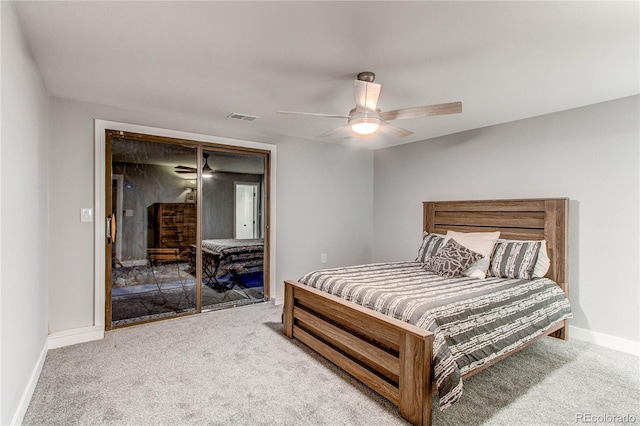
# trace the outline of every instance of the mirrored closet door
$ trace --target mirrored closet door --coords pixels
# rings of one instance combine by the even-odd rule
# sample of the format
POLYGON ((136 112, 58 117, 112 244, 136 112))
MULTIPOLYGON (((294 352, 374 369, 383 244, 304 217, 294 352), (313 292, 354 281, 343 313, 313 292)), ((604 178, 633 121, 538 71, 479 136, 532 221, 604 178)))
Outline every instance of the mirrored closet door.
POLYGON ((202 302, 204 309, 217 309, 232 305, 253 303, 264 300, 264 254, 265 242, 264 238, 265 172, 265 157, 258 155, 211 150, 207 149, 202 153, 205 160, 202 179, 202 281, 203 285, 202 302), (223 294, 222 300, 216 294, 223 294))
POLYGON ((196 201, 193 195, 196 181, 197 147, 128 138, 124 136, 110 138, 111 176, 111 190, 107 200, 108 226, 107 233, 108 241, 107 262, 110 267, 110 308, 112 325, 116 326, 195 311, 196 299, 195 252, 191 249, 196 242, 197 220, 196 201))
POLYGON ((268 223, 268 179, 269 157, 267 153, 181 140, 112 131, 107 131, 106 146, 107 169, 106 208, 107 217, 106 272, 106 329, 205 311, 261 302, 268 298, 268 240, 265 236, 268 223))

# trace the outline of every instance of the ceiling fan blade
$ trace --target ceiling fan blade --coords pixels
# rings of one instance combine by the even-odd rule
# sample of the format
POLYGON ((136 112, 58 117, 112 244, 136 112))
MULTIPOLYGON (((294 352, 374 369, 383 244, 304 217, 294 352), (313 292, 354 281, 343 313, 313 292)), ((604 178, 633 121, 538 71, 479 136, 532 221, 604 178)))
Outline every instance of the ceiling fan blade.
POLYGON ((354 80, 355 90, 355 99, 356 107, 364 108, 368 110, 375 111, 380 93, 381 85, 376 83, 372 83, 359 80, 354 80))
POLYGON ((419 117, 461 113, 462 111, 462 102, 453 102, 451 103, 447 103, 407 108, 384 112, 380 113, 381 118, 384 120, 391 120, 415 118, 419 117))
POLYGON ((400 138, 408 136, 415 133, 409 130, 392 124, 387 122, 382 122, 380 129, 381 131, 396 137, 400 138))
POLYGON ((341 115, 330 114, 316 113, 303 112, 291 111, 277 111, 277 113, 281 114, 300 115, 304 115, 315 116, 333 118, 349 118, 349 116, 341 115))
POLYGON ((332 136, 345 130, 349 129, 348 123, 344 125, 330 130, 329 130, 318 135, 316 136, 319 137, 327 137, 332 136))
POLYGON ((175 169, 184 170, 190 170, 194 172, 195 174, 196 168, 192 167, 185 166, 179 165, 178 165, 174 167, 175 169))
POLYGON ((187 170, 175 170, 176 173, 181 174, 196 174, 196 170, 191 171, 187 170))

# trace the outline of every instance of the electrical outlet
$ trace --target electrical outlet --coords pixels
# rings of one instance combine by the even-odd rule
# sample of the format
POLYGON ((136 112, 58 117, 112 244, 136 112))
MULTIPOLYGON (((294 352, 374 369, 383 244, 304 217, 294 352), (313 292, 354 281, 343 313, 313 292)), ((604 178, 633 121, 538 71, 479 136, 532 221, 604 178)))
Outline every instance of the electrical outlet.
POLYGON ((323 263, 327 263, 327 255, 326 253, 322 253, 320 257, 320 262, 323 263))

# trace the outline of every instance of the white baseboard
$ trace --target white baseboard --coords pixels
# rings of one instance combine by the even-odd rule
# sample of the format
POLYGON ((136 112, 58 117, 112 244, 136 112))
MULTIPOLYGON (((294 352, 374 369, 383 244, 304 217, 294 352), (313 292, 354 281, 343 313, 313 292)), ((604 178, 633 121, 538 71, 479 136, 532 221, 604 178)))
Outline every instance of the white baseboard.
POLYGON ((569 338, 588 342, 612 349, 628 353, 636 356, 640 356, 640 343, 634 341, 628 340, 605 334, 588 330, 572 326, 569 326, 569 338))
POLYGON ((92 326, 69 330, 50 334, 47 341, 47 348, 51 349, 97 340, 104 338, 104 325, 99 325, 97 326, 92 326))
POLYGON ((26 387, 21 397, 11 423, 13 425, 19 425, 22 423, 42 371, 48 350, 85 342, 102 339, 104 336, 104 325, 100 326, 94 326, 71 330, 50 334, 45 343, 32 372, 26 387))
POLYGON ((26 387, 21 397, 11 423, 13 425, 21 425, 25 415, 39 379, 45 361, 48 348, 46 343, 45 343, 32 372, 30 376, 26 387))

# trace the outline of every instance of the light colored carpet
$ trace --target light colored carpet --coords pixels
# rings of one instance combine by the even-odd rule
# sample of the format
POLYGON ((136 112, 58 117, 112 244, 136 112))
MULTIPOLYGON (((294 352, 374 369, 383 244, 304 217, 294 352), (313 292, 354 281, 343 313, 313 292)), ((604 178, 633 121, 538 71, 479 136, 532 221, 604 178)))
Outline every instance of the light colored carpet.
MULTIPOLYGON (((406 425, 391 404, 300 344, 284 337, 280 323, 281 307, 264 303, 164 321, 108 332, 105 339, 49 351, 40 379, 24 420, 23 425, 227 425, 406 425)), ((566 342, 546 337, 530 347, 470 379, 466 384, 463 399, 442 414, 434 408, 434 425, 533 425, 590 423, 582 420, 603 415, 631 416, 640 424, 638 357, 575 341, 566 342)))

